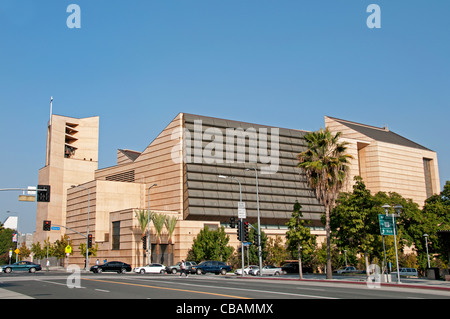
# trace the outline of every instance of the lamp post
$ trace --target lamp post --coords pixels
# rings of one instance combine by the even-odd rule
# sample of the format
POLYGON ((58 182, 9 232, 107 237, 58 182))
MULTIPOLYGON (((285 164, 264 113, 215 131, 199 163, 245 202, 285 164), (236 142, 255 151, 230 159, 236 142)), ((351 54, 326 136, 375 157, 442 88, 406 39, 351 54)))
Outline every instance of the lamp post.
MULTIPOLYGON (((396 222, 395 220, 396 214, 393 213, 392 215, 393 221, 393 227, 394 241, 396 257, 397 273, 397 281, 400 285, 400 277, 399 268, 398 255, 396 237, 396 222)), ((382 206, 385 210, 386 215, 389 216, 388 209, 392 207, 391 206, 387 204, 386 204, 382 206)), ((393 207, 398 214, 399 214, 401 210, 403 207, 400 205, 396 205, 393 207)))
POLYGON ((157 186, 157 184, 152 184, 148 189, 148 202, 147 221, 147 252, 146 250, 147 256, 147 264, 150 264, 150 251, 149 253, 150 245, 150 189, 155 186, 157 186))
MULTIPOLYGON (((257 206, 257 223, 258 227, 257 231, 258 241, 258 251, 259 263, 259 267, 260 271, 259 272, 259 276, 262 276, 262 256, 261 237, 261 232, 260 219, 259 200, 258 181, 258 176, 257 169, 255 168, 251 168, 255 171, 256 182, 256 186, 257 206)), ((245 171, 250 171, 251 169, 246 167, 245 171)))
POLYGON ((428 248, 427 238, 429 235, 425 233, 423 236, 424 237, 425 237, 426 244, 426 248, 427 258, 428 268, 432 268, 430 266, 430 262, 428 248))
MULTIPOLYGON (((241 255, 242 261, 241 259, 242 265, 242 276, 244 276, 244 256, 243 231, 242 233, 243 227, 243 218, 240 218, 241 236, 241 255)), ((219 178, 225 179, 229 178, 234 180, 238 182, 239 186, 240 201, 238 202, 242 203, 242 190, 241 183, 238 179, 233 176, 218 175, 219 178)))
POLYGON ((87 190, 88 194, 88 199, 87 218, 87 225, 86 244, 86 257, 85 270, 88 271, 89 271, 89 254, 88 256, 89 248, 89 223, 90 205, 90 192, 88 188, 80 185, 73 185, 70 187, 74 188, 78 187, 87 190))

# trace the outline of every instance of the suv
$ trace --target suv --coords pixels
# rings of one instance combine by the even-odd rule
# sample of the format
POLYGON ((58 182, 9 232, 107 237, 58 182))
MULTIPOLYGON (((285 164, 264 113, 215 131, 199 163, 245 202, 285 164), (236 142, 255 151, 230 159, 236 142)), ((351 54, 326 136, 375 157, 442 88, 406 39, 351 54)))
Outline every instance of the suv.
MULTIPOLYGON (((169 273, 175 274, 181 270, 180 265, 181 267, 181 262, 179 262, 175 265, 169 266, 166 267, 166 272, 169 273)), ((192 273, 192 267, 197 265, 197 263, 193 261, 185 261, 186 268, 186 272, 188 273, 192 273)))
POLYGON ((197 265, 192 267, 192 272, 194 272, 199 275, 204 274, 208 272, 225 275, 227 272, 231 271, 231 266, 230 266, 223 262, 217 261, 205 261, 197 265))

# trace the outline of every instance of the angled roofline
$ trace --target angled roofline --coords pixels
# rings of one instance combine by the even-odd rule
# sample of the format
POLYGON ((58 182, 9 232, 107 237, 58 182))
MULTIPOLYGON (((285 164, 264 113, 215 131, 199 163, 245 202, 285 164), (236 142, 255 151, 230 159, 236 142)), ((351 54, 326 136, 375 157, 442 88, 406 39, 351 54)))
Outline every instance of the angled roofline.
POLYGON ((350 121, 329 116, 325 116, 325 117, 338 122, 364 135, 377 141, 408 147, 416 148, 420 149, 434 152, 434 151, 409 139, 402 136, 390 130, 386 127, 378 127, 355 122, 350 121), (370 136, 367 130, 373 130, 379 134, 384 134, 379 136, 370 136), (358 130, 358 127, 364 128, 366 130, 358 130), (380 137, 384 137, 384 139, 380 139, 380 137))

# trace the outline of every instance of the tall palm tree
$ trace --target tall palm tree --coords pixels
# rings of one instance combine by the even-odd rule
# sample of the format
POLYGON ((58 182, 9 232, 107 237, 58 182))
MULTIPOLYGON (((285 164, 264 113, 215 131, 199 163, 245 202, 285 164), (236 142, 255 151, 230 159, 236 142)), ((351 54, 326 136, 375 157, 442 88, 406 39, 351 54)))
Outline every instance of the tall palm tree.
POLYGON ((341 131, 334 134, 327 128, 324 131, 322 127, 319 131, 309 133, 304 136, 307 143, 307 150, 297 155, 299 162, 298 166, 305 171, 308 183, 315 193, 315 196, 324 207, 325 211, 325 225, 327 245, 327 270, 326 275, 327 279, 332 279, 331 252, 330 212, 334 208, 336 200, 346 180, 349 168, 348 164, 352 156, 346 153, 346 142, 339 142, 341 131))
MULTIPOLYGON (((157 239, 156 254, 157 258, 159 257, 160 247, 160 243, 161 233, 165 223, 166 217, 166 215, 165 214, 161 214, 157 213, 159 214, 154 214, 152 219, 157 235, 157 239)), ((160 260, 156 261, 159 262, 159 261, 160 260)))
MULTIPOLYGON (((165 224, 167 231, 168 229, 169 237, 169 255, 170 257, 172 253, 173 254, 173 246, 172 235, 175 229, 176 224, 177 222, 177 218, 174 216, 170 216, 172 217, 167 216, 167 217, 165 220, 165 224)), ((172 264, 171 262, 172 265, 174 261, 172 260, 172 264)), ((172 259, 173 259, 173 255, 172 257, 172 259)))
MULTIPOLYGON (((146 235, 147 235, 148 241, 150 244, 150 235, 148 232, 148 222, 149 224, 152 220, 154 213, 154 212, 142 209, 136 212, 135 211, 135 215, 138 220, 139 225, 142 233, 142 237, 146 235)), ((146 252, 144 250, 143 255, 143 264, 145 264, 145 254, 146 252)), ((149 250, 151 254, 151 246, 149 246, 149 250)))

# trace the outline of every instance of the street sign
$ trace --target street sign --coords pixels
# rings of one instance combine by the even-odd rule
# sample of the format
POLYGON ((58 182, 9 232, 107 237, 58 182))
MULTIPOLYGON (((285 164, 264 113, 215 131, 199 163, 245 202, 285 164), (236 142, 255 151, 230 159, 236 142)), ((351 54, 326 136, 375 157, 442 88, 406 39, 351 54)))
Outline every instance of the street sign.
POLYGON ((20 253, 20 250, 18 248, 14 250, 14 252, 16 255, 20 253))
POLYGON ((65 252, 66 254, 70 254, 72 251, 72 247, 69 245, 68 244, 65 248, 65 252))
POLYGON ((245 202, 238 202, 238 218, 243 219, 247 218, 246 217, 246 213, 245 202))
POLYGON ((33 195, 19 195, 19 201, 31 202, 35 202, 36 201, 36 197, 33 195))
POLYGON ((34 196, 35 197, 37 193, 36 189, 38 188, 35 186, 28 186, 27 195, 32 196, 34 196))
POLYGON ((60 227, 56 226, 51 226, 51 230, 60 230, 60 227))
POLYGON ((378 214, 379 218, 380 231, 381 235, 394 235, 394 231, 395 231, 395 235, 397 235, 396 225, 394 223, 393 216, 389 215, 382 214, 378 214))

